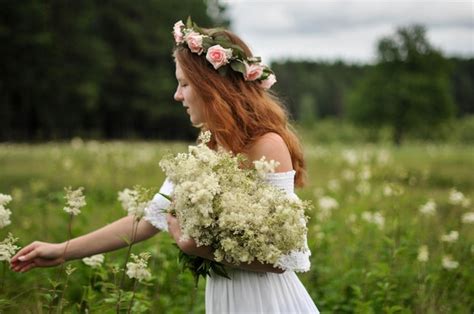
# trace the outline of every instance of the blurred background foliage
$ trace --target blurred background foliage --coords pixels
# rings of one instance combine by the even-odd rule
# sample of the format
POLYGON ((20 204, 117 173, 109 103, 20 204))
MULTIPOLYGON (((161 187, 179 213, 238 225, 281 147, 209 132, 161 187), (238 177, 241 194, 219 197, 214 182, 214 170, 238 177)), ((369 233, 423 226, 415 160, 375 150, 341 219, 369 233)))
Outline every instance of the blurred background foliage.
MULTIPOLYGON (((179 2, 159 0, 135 1, 116 0, 112 1, 46 1, 26 0, 19 2, 2 0, 0 16, 0 58, 0 141, 38 141, 67 139, 75 136, 97 139, 138 138, 145 139, 192 139, 195 133, 181 107, 174 102, 173 93, 176 86, 173 61, 171 55, 173 41, 170 32, 173 23, 190 15, 202 26, 232 26, 226 16, 226 8, 216 0, 184 0, 179 2)), ((347 140, 389 140, 399 144, 406 138, 473 142, 474 124, 472 116, 474 112, 474 59, 447 58, 428 42, 425 29, 420 25, 401 27, 378 42, 378 59, 376 64, 349 64, 342 61, 330 62, 283 60, 276 61, 271 65, 279 78, 275 90, 284 100, 294 120, 316 139, 343 138, 347 140)))

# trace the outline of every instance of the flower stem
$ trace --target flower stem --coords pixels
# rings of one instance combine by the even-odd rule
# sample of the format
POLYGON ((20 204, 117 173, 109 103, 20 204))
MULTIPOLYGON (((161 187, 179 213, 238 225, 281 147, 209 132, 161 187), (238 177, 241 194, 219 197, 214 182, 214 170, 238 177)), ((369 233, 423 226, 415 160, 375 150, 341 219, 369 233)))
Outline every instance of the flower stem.
MULTIPOLYGON (((68 227, 68 239, 65 246, 62 256, 64 261, 65 259, 65 255, 69 244, 72 237, 72 223, 74 215, 70 213, 70 217, 68 227)), ((61 313, 62 306, 62 302, 68 282, 69 276, 67 276, 66 279, 58 304, 58 313, 61 313)), ((64 270, 65 264, 66 263, 62 263, 61 267, 61 271, 60 274, 62 274, 64 270)))
POLYGON ((119 313, 120 311, 120 305, 122 293, 122 291, 125 279, 126 266, 130 257, 132 245, 134 244, 135 239, 138 228, 138 225, 140 220, 135 219, 133 220, 132 229, 132 238, 129 244, 127 253, 126 257, 121 276, 119 288, 118 293, 118 298, 116 306, 116 312, 119 313))
POLYGON ((67 276, 66 279, 63 290, 62 291, 60 299, 58 304, 57 313, 62 313, 62 301, 64 297, 65 292, 67 288, 69 276, 67 276))
POLYGON ((138 284, 138 280, 134 279, 132 295, 132 297, 129 305, 128 312, 126 313, 130 314, 131 312, 132 307, 134 300, 135 296, 136 288, 138 284))
POLYGON ((6 261, 4 261, 2 262, 3 266, 2 272, 2 276, 1 281, 2 279, 1 286, 1 291, 5 290, 4 289, 6 278, 6 267, 7 269, 6 261))

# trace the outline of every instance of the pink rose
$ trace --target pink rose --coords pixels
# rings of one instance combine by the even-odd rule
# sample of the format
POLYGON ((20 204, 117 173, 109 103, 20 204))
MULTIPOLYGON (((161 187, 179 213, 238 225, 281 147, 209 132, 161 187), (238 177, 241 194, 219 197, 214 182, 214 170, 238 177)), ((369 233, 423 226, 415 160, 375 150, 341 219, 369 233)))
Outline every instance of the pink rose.
POLYGON ((261 81, 260 86, 265 89, 269 89, 273 84, 277 82, 276 77, 274 74, 270 74, 266 79, 261 81))
POLYGON ((216 70, 222 66, 230 62, 229 61, 229 60, 232 56, 232 49, 226 49, 224 48, 220 45, 214 45, 208 49, 206 56, 206 58, 213 66, 216 70))
POLYGON ((257 79, 262 75, 263 71, 263 67, 259 64, 251 64, 245 63, 246 72, 245 72, 244 76, 245 80, 249 81, 253 81, 257 79))
POLYGON ((180 20, 174 24, 173 30, 173 34, 175 39, 176 44, 182 43, 184 40, 184 35, 181 29, 184 25, 185 26, 183 22, 180 20))
POLYGON ((200 55, 203 51, 202 43, 203 39, 203 36, 196 32, 192 31, 185 36, 185 39, 189 48, 193 53, 197 53, 200 55))

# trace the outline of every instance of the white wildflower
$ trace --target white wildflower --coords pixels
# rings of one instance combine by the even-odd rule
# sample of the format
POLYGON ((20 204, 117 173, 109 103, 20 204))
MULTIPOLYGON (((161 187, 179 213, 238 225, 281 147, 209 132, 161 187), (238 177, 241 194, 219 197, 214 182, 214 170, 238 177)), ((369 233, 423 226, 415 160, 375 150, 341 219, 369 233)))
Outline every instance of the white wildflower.
POLYGON ((210 142, 211 138, 212 135, 210 131, 204 131, 203 133, 202 131, 198 138, 198 141, 203 144, 208 144, 206 143, 210 142))
POLYGON ((464 194, 454 188, 450 190, 449 196, 449 200, 450 204, 454 205, 458 205, 469 206, 470 200, 465 198, 464 194))
POLYGON ((77 269, 74 267, 70 264, 69 263, 66 267, 65 272, 67 275, 68 276, 69 276, 77 269))
POLYGON ((0 228, 2 228, 10 224, 11 224, 10 218, 11 212, 6 206, 12 199, 13 198, 9 195, 3 194, 0 193, 0 228))
POLYGON ((147 260, 151 257, 151 253, 145 252, 139 255, 131 254, 131 258, 133 259, 133 262, 128 262, 126 265, 127 269, 126 273, 128 277, 132 279, 134 278, 139 281, 148 280, 151 278, 151 273, 147 267, 147 260))
POLYGON ((345 161, 351 165, 355 165, 359 162, 359 158, 357 154, 354 150, 344 150, 342 153, 342 157, 345 161))
POLYGON ((474 224, 474 212, 468 212, 463 214, 461 219, 462 221, 462 223, 469 224, 474 224))
POLYGON ((65 199, 67 200, 66 203, 67 207, 64 207, 64 211, 75 216, 76 215, 80 214, 81 212, 80 208, 86 205, 85 197, 83 194, 83 187, 79 187, 78 189, 74 190, 73 191, 71 187, 67 187, 65 188, 66 194, 65 199))
POLYGON ((263 156, 260 160, 256 161, 253 162, 256 170, 260 178, 264 179, 267 174, 267 173, 271 173, 275 172, 275 169, 279 166, 279 162, 278 162, 274 160, 267 161, 265 156, 263 156))
POLYGON ((423 245, 419 247, 418 252, 417 260, 420 262, 427 262, 429 258, 429 253, 427 245, 423 245))
POLYGON ((319 206, 319 208, 326 210, 328 210, 337 209, 339 206, 339 204, 336 199, 333 198, 329 196, 324 196, 320 198, 318 202, 319 206))
POLYGON ((83 258, 82 261, 87 265, 93 268, 97 268, 101 266, 104 261, 104 255, 102 254, 99 254, 83 258))
POLYGON ((328 186, 329 190, 333 191, 334 192, 339 191, 340 189, 340 185, 338 180, 334 179, 333 179, 328 182, 328 186))
POLYGON ((450 233, 442 235, 441 237, 441 241, 445 242, 452 243, 457 241, 459 237, 459 232, 457 231, 451 231, 450 233))
POLYGON ((385 219, 383 215, 379 212, 371 213, 373 212, 371 212, 366 211, 362 213, 362 219, 370 223, 372 223, 378 226, 380 228, 378 229, 383 229, 385 224, 385 219))
POLYGON ((397 184, 396 184, 390 183, 392 184, 386 184, 383 188, 383 195, 387 197, 394 196, 398 196, 403 194, 404 192, 403 187, 397 184))
POLYGON ((9 262, 13 256, 20 247, 16 246, 15 242, 19 240, 10 233, 9 232, 7 238, 0 242, 0 261, 5 261, 9 262))
POLYGON ((339 206, 338 202, 334 198, 327 196, 323 196, 319 199, 318 203, 320 211, 317 214, 318 220, 321 221, 325 220, 331 216, 332 212, 333 209, 337 209, 339 206))
POLYGON ((12 202, 12 197, 9 195, 4 194, 0 193, 0 206, 4 206, 8 204, 11 200, 12 202))
POLYGON ((383 195, 387 197, 392 196, 394 195, 394 191, 390 185, 385 185, 383 189, 383 195))
POLYGON ((429 199, 427 202, 419 207, 419 212, 422 214, 429 216, 435 215, 436 213, 436 204, 433 199, 429 199))
POLYGON ((377 225, 380 229, 383 229, 385 224, 385 219, 383 215, 379 212, 377 212, 373 214, 373 218, 372 219, 373 223, 377 225))
POLYGON ((444 269, 450 270, 458 268, 459 264, 460 263, 454 260, 453 260, 452 256, 448 255, 444 255, 442 259, 442 265, 444 269))
POLYGON ((147 198, 146 197, 144 190, 140 187, 136 187, 135 189, 130 189, 126 188, 122 191, 118 192, 118 199, 121 203, 124 210, 127 211, 129 216, 135 216, 136 219, 141 219, 144 215, 144 211, 147 206, 149 202, 148 200, 143 200, 147 198))

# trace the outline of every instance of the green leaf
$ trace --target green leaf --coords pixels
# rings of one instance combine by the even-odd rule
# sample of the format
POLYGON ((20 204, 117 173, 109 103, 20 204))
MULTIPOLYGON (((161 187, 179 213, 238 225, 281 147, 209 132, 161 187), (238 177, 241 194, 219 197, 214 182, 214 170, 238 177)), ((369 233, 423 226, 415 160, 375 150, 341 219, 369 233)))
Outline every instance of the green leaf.
POLYGON ((226 66, 220 66, 222 67, 218 68, 218 73, 222 76, 226 76, 228 69, 228 67, 226 66))
POLYGON ((235 60, 230 63, 231 68, 235 71, 243 74, 247 73, 246 72, 245 66, 243 62, 238 60, 235 60))
POLYGON ((232 278, 230 278, 224 265, 216 262, 212 262, 211 265, 211 269, 218 275, 226 278, 230 280, 232 278))
POLYGON ((193 27, 193 23, 191 17, 192 16, 188 16, 186 24, 186 28, 191 28, 193 27))
POLYGON ((159 194, 163 196, 165 198, 170 201, 172 201, 172 199, 169 195, 165 194, 159 192, 159 194))

